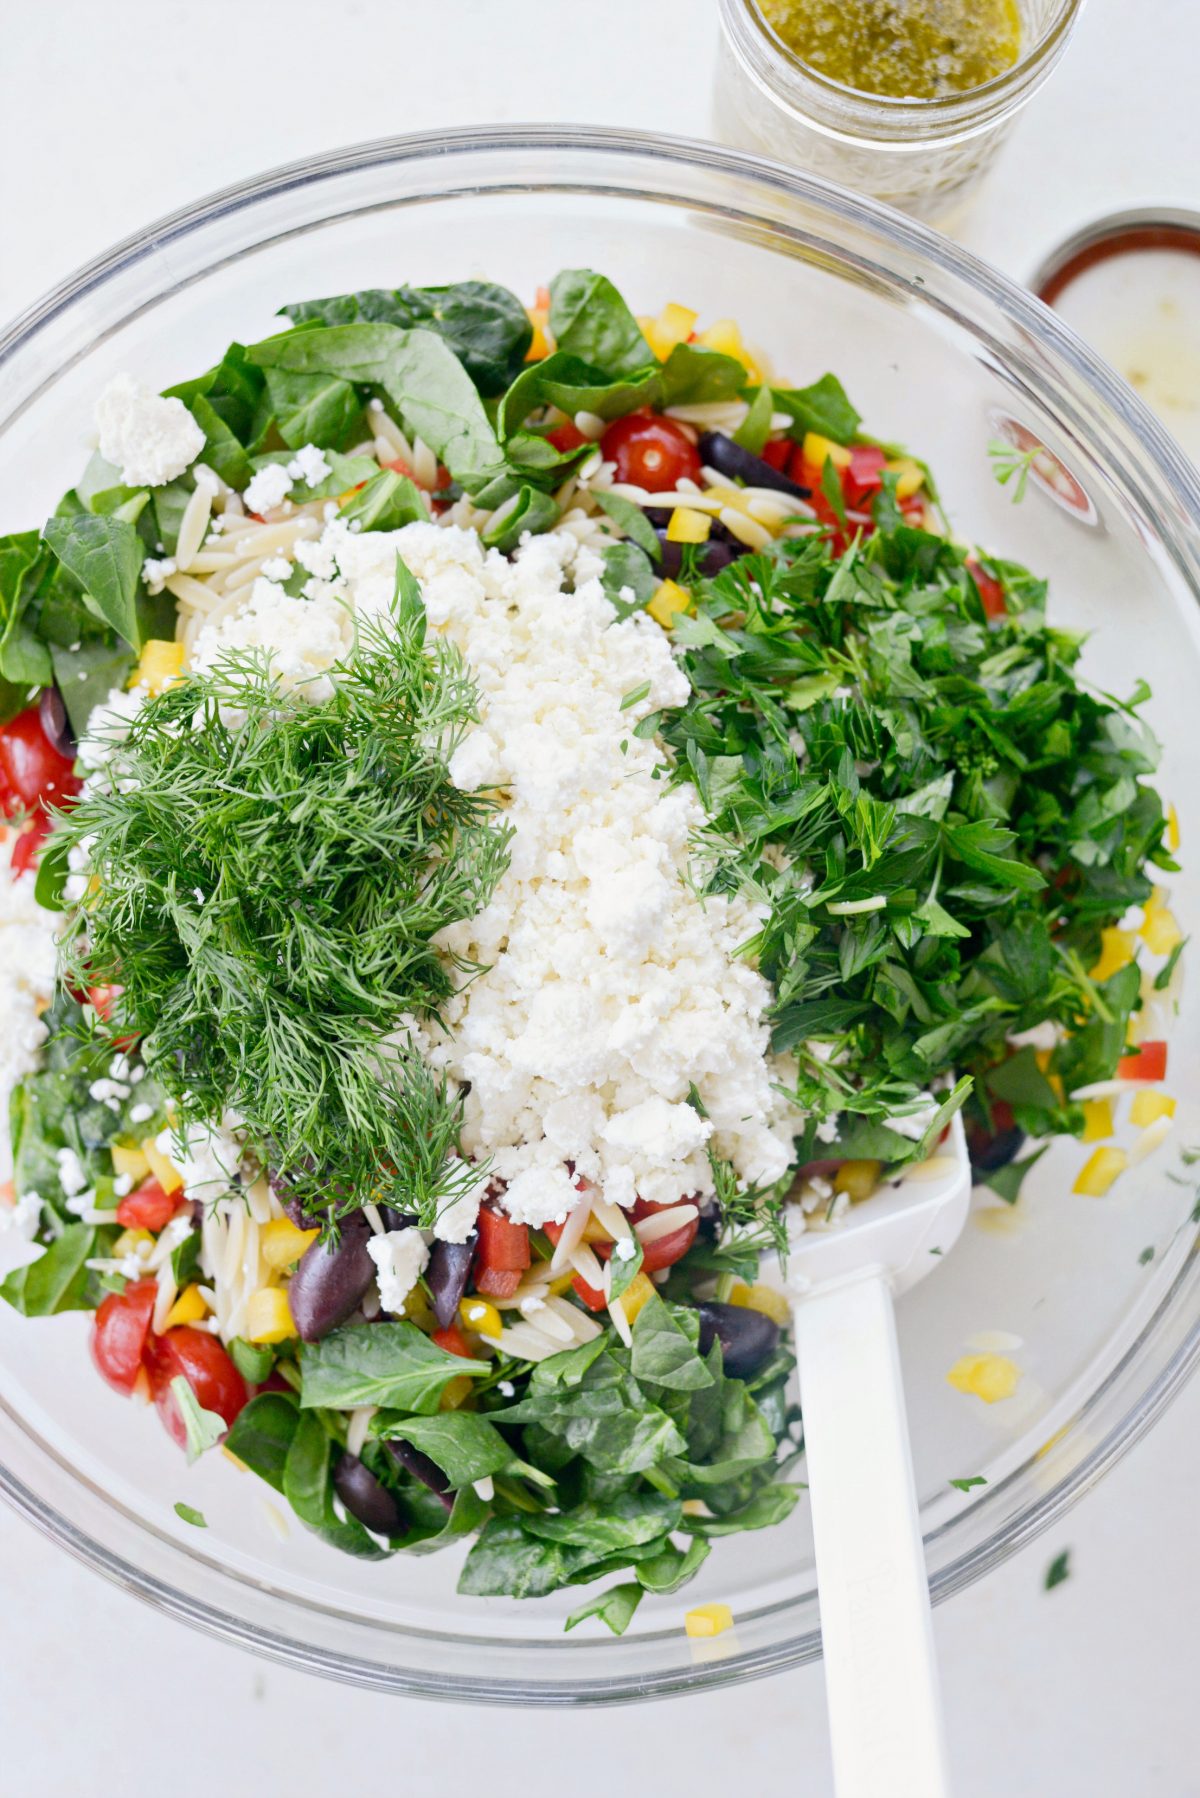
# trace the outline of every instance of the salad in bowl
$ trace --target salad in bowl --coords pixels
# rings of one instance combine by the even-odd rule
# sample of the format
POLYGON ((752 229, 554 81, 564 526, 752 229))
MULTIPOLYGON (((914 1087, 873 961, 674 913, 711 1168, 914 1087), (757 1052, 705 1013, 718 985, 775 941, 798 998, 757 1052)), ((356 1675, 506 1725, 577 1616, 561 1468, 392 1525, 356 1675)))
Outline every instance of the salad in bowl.
MULTIPOLYGON (((11 1022, 1 1070, 10 1105, 0 1295, 28 1316, 87 1309, 97 1372, 117 1392, 149 1402, 190 1460, 221 1445, 333 1548, 373 1560, 469 1540, 459 1590, 524 1598, 592 1586, 569 1618, 625 1630, 643 1595, 682 1588, 724 1536, 781 1522, 802 1496, 785 1298, 770 1276, 795 1229, 824 1230, 935 1151, 961 1108, 976 1174, 1011 1202, 1045 1139, 1083 1137, 1076 1191, 1100 1194, 1169 1132, 1173 1103, 1161 1088, 1182 940, 1160 879, 1176 867, 1177 827, 1152 784, 1157 745, 1138 714, 1147 690, 1104 695, 1079 677, 1080 637, 1055 627, 1046 582, 993 547, 958 543, 920 455, 874 438, 833 373, 792 385, 737 328, 673 302, 641 318, 601 273, 566 269, 531 304, 489 282, 376 290, 285 304, 288 327, 160 395, 125 374, 97 397, 98 450, 48 522, 0 540, 0 794, 7 820, 0 958, 11 1022), (1133 1147, 1112 1143, 1114 1096, 1132 1091, 1133 1147)), ((1002 1358, 987 1353, 953 1370, 964 1391, 1004 1397, 1002 1358)), ((1037 451, 996 447, 996 475, 1017 489, 1039 473, 1037 451)))

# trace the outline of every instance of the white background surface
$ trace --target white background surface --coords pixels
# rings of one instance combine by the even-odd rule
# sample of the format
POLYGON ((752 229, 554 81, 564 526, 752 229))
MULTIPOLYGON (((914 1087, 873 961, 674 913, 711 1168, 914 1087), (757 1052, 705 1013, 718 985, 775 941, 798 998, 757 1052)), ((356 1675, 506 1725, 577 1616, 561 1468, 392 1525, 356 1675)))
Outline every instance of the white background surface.
MULTIPOLYGON (((8 11, 0 82, 0 316, 17 311, 78 264, 166 210, 272 164, 359 139, 468 122, 567 119, 706 135, 717 34, 714 0, 607 0, 588 8, 558 0, 239 0, 59 1, 8 11)), ((619 1786, 665 1794, 826 1794, 828 1783, 820 1670, 663 1706, 589 1714, 471 1713, 344 1690, 277 1669, 190 1633, 119 1594, 5 1513, 0 1518, 0 1785, 4 1798, 55 1798, 112 1786, 133 1797, 305 1798, 352 1782, 406 1794, 597 1798, 619 1786)), ((1064 1524, 936 1615, 958 1798, 1200 1798, 1195 1610, 1200 1574, 1195 1494, 1200 1483, 1200 1386, 1194 1384, 1152 1436, 1064 1524), (1071 1548, 1071 1579, 1046 1595, 1043 1572, 1060 1549, 1071 1548)), ((1200 9, 1195 0, 1093 0, 1058 75, 1023 120, 962 237, 1019 278, 1071 227, 1109 208, 1146 202, 1197 204, 1200 9)))

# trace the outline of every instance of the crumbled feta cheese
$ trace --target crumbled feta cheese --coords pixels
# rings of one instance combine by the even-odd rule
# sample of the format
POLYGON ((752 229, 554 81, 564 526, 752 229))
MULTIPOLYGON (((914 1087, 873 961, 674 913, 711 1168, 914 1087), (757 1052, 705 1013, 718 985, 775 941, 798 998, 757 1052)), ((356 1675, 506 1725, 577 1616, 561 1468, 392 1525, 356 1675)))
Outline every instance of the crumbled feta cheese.
POLYGON ((247 511, 262 515, 280 506, 290 493, 294 479, 283 464, 267 464, 254 474, 243 493, 243 501, 247 511))
POLYGON ((451 1243, 464 1243, 475 1227, 481 1202, 487 1191, 490 1181, 490 1175, 485 1177, 440 1209, 434 1221, 433 1232, 436 1239, 451 1243))
POLYGON ((101 457, 121 469, 122 481, 129 487, 161 486, 182 475, 204 448, 205 435, 180 399, 161 397, 129 374, 116 375, 100 396, 95 409, 101 457))
POLYGON ((79 1157, 74 1149, 68 1146, 56 1150, 56 1156, 58 1167, 59 1182, 64 1194, 70 1199, 85 1190, 88 1184, 88 1180, 79 1157))
POLYGON ((175 559, 169 557, 161 559, 146 557, 142 564, 142 575, 152 595, 161 592, 167 580, 177 573, 177 564, 175 559))
POLYGON ((318 447, 310 443, 298 450, 287 466, 287 472, 294 481, 299 481, 310 488, 318 485, 329 477, 332 469, 323 451, 318 447))
POLYGON ((153 1107, 144 1103, 139 1103, 131 1108, 129 1115, 130 1121, 136 1125, 147 1121, 153 1116, 153 1107))
POLYGON ((790 1165, 798 1116, 772 1089, 778 1073, 769 1056, 769 985, 736 951, 758 926, 759 912, 740 898, 698 898, 687 883, 690 836, 705 817, 696 794, 653 778, 663 750, 631 733, 642 715, 685 702, 689 689, 665 635, 644 615, 619 622, 576 538, 563 531, 531 539, 512 561, 484 550, 474 532, 430 524, 355 536, 334 519, 317 548, 299 552, 304 566, 319 567, 322 598, 387 617, 398 552, 421 583, 430 629, 458 645, 478 683, 480 719, 451 759, 452 778, 463 787, 494 786, 505 796, 504 819, 513 829, 510 864, 488 906, 476 917, 441 933, 440 946, 485 968, 445 1007, 446 1036, 426 1049, 433 1061, 466 1086, 463 1149, 492 1161, 506 1187, 501 1202, 514 1219, 536 1225, 563 1218, 579 1199, 568 1162, 612 1201, 629 1206, 640 1196, 662 1204, 713 1193, 709 1146, 749 1182, 774 1182, 790 1165), (686 1102, 693 1083, 709 1116, 705 1120, 686 1102), (644 686, 646 697, 622 711, 625 695, 644 686))
POLYGON ((281 555, 268 558, 262 565, 261 573, 266 579, 276 582, 286 582, 290 577, 292 570, 292 565, 286 556, 281 555))
POLYGON ((334 688, 327 671, 346 655, 351 640, 350 623, 346 610, 333 599, 310 600, 289 596, 278 584, 260 575, 254 582, 248 602, 215 625, 205 625, 198 634, 192 656, 193 671, 205 672, 231 650, 261 650, 267 653, 272 671, 284 688, 298 691, 315 705, 331 698, 334 688))
POLYGON ((837 1140, 839 1133, 839 1125, 837 1117, 825 1118, 817 1123, 815 1130, 816 1138, 825 1145, 831 1144, 837 1140))
POLYGON ((420 1230, 413 1226, 397 1231, 388 1231, 381 1235, 372 1235, 366 1247, 376 1267, 380 1301, 383 1309, 393 1315, 403 1316, 405 1301, 425 1269, 429 1259, 429 1249, 420 1230))
POLYGON ((237 1185, 243 1150, 234 1133, 240 1122, 235 1113, 227 1110, 220 1126, 194 1125, 180 1132, 168 1126, 156 1139, 156 1145, 173 1163, 182 1177, 184 1196, 211 1205, 237 1185))
POLYGON ((613 1252, 616 1259, 622 1261, 628 1261, 633 1259, 637 1252, 637 1246, 632 1236, 616 1239, 613 1252))

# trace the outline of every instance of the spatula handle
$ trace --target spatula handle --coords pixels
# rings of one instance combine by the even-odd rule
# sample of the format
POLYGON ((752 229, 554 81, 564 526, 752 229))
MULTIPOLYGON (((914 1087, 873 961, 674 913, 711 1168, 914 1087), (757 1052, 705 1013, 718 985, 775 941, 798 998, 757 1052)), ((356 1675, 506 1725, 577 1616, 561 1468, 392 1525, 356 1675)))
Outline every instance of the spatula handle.
POLYGON ((805 1297, 795 1307, 796 1339, 816 1556, 827 1697, 837 1798, 946 1798, 949 1791, 927 1581, 913 1475, 891 1291, 882 1275, 868 1275, 805 1297))

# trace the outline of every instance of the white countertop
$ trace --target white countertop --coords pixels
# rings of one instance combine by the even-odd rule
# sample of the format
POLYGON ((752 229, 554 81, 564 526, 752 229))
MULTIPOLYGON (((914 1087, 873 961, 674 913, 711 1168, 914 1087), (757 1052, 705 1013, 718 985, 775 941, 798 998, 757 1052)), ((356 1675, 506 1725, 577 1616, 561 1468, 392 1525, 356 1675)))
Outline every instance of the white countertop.
MULTIPOLYGON (((706 134, 717 31, 713 0, 611 0, 588 10, 544 0, 340 0, 209 0, 201 7, 174 0, 61 1, 11 12, 0 69, 0 317, 16 311, 81 262, 160 214, 242 176, 317 150, 398 132, 479 121, 572 120, 706 134)), ((621 1714, 462 1713, 321 1684, 205 1640, 118 1593, 7 1513, 0 1513, 0 1789, 16 1798, 62 1798, 111 1783, 107 1752, 119 1754, 118 1788, 134 1797, 303 1798, 353 1781, 412 1794, 462 1790, 492 1798, 609 1795, 616 1782, 666 1794, 825 1794, 829 1789, 820 1670, 621 1714)), ((1194 1718, 1200 1549, 1194 1498, 1200 1482, 1200 1385, 1194 1384, 1148 1440, 1063 1524, 935 1616, 959 1797, 1199 1798, 1194 1718), (1071 1549, 1071 1578, 1047 1595, 1043 1572, 1061 1548, 1071 1549)), ((970 246, 1020 278, 1072 227, 1105 210, 1138 203, 1197 204, 1200 9, 1193 0, 1093 0, 1055 79, 1026 115, 962 235, 970 246)))

